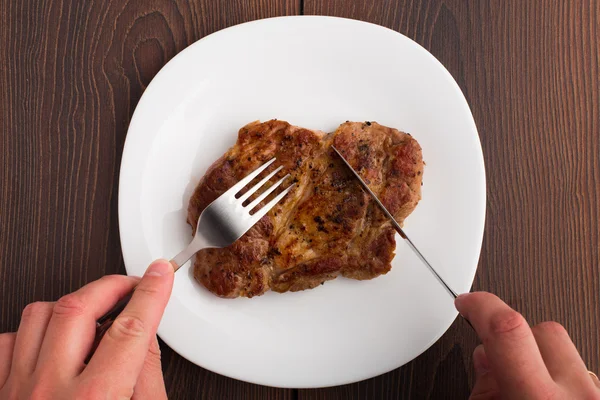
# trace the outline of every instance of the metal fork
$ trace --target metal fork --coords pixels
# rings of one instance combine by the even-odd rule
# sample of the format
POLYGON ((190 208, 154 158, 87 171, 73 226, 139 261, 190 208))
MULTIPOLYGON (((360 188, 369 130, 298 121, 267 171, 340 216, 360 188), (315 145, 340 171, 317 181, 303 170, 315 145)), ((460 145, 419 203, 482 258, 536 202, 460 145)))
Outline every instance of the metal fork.
POLYGON ((254 225, 292 189, 295 183, 291 185, 280 193, 267 204, 251 216, 250 212, 270 194, 280 186, 290 175, 285 176, 266 190, 248 205, 243 205, 254 193, 281 170, 283 166, 278 167, 245 193, 238 198, 235 195, 275 161, 273 158, 251 173, 211 203, 200 215, 195 235, 191 243, 171 261, 176 265, 176 269, 190 259, 195 253, 204 248, 211 247, 221 248, 231 245, 254 225))
MULTIPOLYGON (((190 244, 170 261, 176 271, 196 253, 205 248, 222 248, 231 245, 241 237, 279 202, 296 185, 294 183, 281 192, 264 206, 251 215, 250 212, 280 186, 290 175, 288 174, 268 188, 249 204, 244 206, 245 202, 284 167, 280 166, 265 177, 241 196, 235 197, 240 191, 276 160, 273 158, 249 174, 207 206, 200 215, 197 225, 195 234, 190 244)), ((88 361, 105 333, 110 327, 116 318, 123 310, 131 298, 136 288, 123 298, 108 312, 96 322, 96 337, 91 351, 86 361, 88 361)))

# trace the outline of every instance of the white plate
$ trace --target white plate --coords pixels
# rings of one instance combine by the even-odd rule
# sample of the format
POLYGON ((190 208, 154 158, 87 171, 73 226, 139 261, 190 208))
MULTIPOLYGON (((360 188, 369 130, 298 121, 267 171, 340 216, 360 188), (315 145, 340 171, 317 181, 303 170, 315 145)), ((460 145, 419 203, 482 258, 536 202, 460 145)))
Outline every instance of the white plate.
MULTIPOLYGON (((482 241, 485 211, 485 179, 482 152, 474 120, 463 94, 447 70, 427 51, 401 34, 376 25, 351 20, 325 17, 286 17, 251 22, 217 32, 188 47, 166 65, 147 88, 136 109, 129 128, 121 168, 119 195, 119 220, 123 253, 128 274, 141 275, 153 259, 173 256, 189 242, 191 232, 185 221, 189 195, 207 168, 235 142, 239 128, 252 120, 278 118, 303 127, 331 131, 345 120, 371 120, 412 133, 421 144, 426 164, 422 201, 404 224, 408 235, 457 292, 468 291, 474 277, 482 241)), ((379 375, 405 364, 423 352, 443 334, 457 316, 452 299, 398 236, 392 271, 385 276, 362 282, 339 278, 313 290, 287 294, 268 293, 258 298, 227 300, 214 296, 193 280, 189 263, 177 273, 174 290, 158 332, 161 338, 179 354, 198 365, 221 374, 249 382, 280 387, 319 387, 349 383, 379 375)))

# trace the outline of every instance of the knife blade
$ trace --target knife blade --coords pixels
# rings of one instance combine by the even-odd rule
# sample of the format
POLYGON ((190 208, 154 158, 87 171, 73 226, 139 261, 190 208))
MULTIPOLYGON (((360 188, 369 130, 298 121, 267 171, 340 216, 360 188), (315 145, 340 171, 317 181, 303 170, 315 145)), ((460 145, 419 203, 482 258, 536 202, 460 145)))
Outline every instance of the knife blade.
POLYGON ((395 229, 419 258, 428 268, 434 276, 455 300, 459 296, 445 281, 437 272, 418 249, 406 234, 392 215, 354 169, 337 149, 332 145, 333 149, 353 174, 359 182, 364 190, 369 194, 382 211, 389 219, 395 229))

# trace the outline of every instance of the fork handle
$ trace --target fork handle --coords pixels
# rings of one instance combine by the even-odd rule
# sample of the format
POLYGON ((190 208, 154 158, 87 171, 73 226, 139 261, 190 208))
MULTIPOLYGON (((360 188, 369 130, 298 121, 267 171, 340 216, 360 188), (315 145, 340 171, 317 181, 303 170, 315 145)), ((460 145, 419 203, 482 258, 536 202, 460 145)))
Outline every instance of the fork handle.
POLYGON ((87 364, 95 352, 100 342, 104 335, 112 325, 115 320, 118 316, 125 308, 131 299, 137 286, 122 298, 106 313, 96 321, 96 330, 95 337, 93 342, 92 347, 87 357, 84 362, 87 364))
MULTIPOLYGON (((90 360, 104 335, 112 325, 115 320, 125 308, 131 299, 137 287, 137 284, 129 293, 122 298, 106 313, 96 321, 96 331, 94 340, 90 351, 84 362, 87 364, 90 360)), ((183 263, 179 264, 174 259, 170 261, 175 273, 188 259, 186 259, 183 263)))

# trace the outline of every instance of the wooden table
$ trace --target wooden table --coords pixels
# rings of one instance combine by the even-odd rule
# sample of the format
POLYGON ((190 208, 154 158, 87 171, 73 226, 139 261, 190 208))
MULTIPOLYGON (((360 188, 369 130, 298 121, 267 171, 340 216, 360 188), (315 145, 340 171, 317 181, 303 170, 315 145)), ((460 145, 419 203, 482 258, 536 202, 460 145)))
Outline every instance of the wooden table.
MULTIPOLYGON (((474 289, 495 292, 534 323, 552 319, 565 325, 590 369, 599 372, 600 278, 599 274, 600 216, 600 1, 446 1, 380 0, 371 5, 353 0, 266 0, 22 1, 0 0, 0 331, 16 330, 23 306, 35 300, 52 300, 108 273, 124 273, 119 240, 117 210, 118 171, 127 128, 135 106, 151 79, 168 60, 204 35, 241 22, 278 15, 321 14, 349 17, 381 24, 405 34, 432 52, 454 76, 469 102, 480 134, 487 168, 488 190, 486 233, 474 289)), ((467 398, 473 381, 471 353, 478 341, 467 325, 459 318, 439 341, 416 360, 393 372, 357 384, 318 390, 287 390, 257 386, 219 376, 189 363, 163 345, 163 365, 170 399, 362 399, 467 398)))

